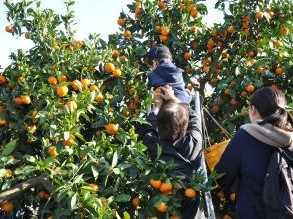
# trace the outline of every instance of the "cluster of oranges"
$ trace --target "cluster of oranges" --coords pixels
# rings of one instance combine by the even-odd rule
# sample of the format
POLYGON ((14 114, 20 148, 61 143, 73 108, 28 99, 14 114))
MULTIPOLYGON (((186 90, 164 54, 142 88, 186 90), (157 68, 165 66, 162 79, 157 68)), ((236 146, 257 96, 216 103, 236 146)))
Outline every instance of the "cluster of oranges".
MULTIPOLYGON (((160 191, 160 193, 165 195, 169 195, 173 193, 173 187, 172 183, 168 182, 165 182, 159 179, 150 179, 150 181, 149 183, 153 189, 160 191)), ((196 197, 197 195, 197 193, 195 189, 191 188, 186 188, 184 191, 185 198, 186 197, 192 199, 196 197)), ((166 212, 168 207, 166 202, 160 201, 156 207, 156 209, 160 212, 164 213, 166 212)))
POLYGON ((116 68, 114 64, 110 62, 106 62, 108 63, 105 63, 104 68, 107 73, 111 73, 114 77, 120 77, 122 74, 121 70, 118 68, 116 68))

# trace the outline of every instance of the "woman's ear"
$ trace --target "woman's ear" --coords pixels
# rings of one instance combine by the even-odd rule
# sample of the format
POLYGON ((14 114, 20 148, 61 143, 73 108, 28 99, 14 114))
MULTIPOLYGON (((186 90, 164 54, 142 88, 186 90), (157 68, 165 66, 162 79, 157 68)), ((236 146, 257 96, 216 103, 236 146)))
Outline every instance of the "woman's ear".
POLYGON ((262 118, 259 113, 257 109, 252 105, 249 111, 249 115, 251 122, 253 122, 257 120, 262 118))
POLYGON ((153 69, 155 69, 158 65, 157 61, 156 60, 152 60, 151 67, 153 69))

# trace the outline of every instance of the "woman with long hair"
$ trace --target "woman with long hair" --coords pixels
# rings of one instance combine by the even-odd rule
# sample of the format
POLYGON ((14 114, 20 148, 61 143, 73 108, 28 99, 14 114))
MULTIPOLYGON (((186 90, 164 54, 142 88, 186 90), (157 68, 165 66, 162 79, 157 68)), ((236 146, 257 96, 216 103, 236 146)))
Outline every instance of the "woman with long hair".
POLYGON ((293 121, 292 116, 285 108, 286 103, 284 94, 281 90, 271 87, 265 87, 256 91, 251 98, 251 106, 249 110, 249 115, 251 123, 242 125, 232 138, 215 169, 216 173, 226 173, 223 177, 217 181, 222 188, 228 189, 232 187, 236 189, 236 218, 241 219, 257 219, 266 218, 264 212, 262 196, 265 176, 269 162, 273 152, 278 148, 282 148, 287 147, 293 151, 293 121))

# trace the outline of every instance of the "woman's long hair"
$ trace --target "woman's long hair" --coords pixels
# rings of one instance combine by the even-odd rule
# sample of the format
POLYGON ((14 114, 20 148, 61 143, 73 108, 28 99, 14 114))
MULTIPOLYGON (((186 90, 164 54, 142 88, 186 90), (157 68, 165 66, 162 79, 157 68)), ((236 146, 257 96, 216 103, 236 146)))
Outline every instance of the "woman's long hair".
POLYGON ((258 111, 263 120, 259 122, 260 125, 264 124, 269 123, 281 129, 288 131, 293 131, 293 118, 291 114, 285 109, 286 102, 284 94, 282 91, 276 88, 272 87, 265 87, 258 90, 256 91, 251 98, 251 105, 253 105, 258 111))

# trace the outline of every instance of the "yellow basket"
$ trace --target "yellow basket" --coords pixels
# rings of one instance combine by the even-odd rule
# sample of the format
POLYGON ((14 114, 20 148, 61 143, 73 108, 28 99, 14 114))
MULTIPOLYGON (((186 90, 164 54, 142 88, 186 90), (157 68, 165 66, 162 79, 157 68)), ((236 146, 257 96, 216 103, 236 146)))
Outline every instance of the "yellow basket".
POLYGON ((208 167, 211 172, 215 170, 214 169, 216 165, 219 161, 228 144, 231 141, 229 140, 225 140, 225 141, 218 143, 206 148, 204 151, 205 159, 206 162, 208 167))

